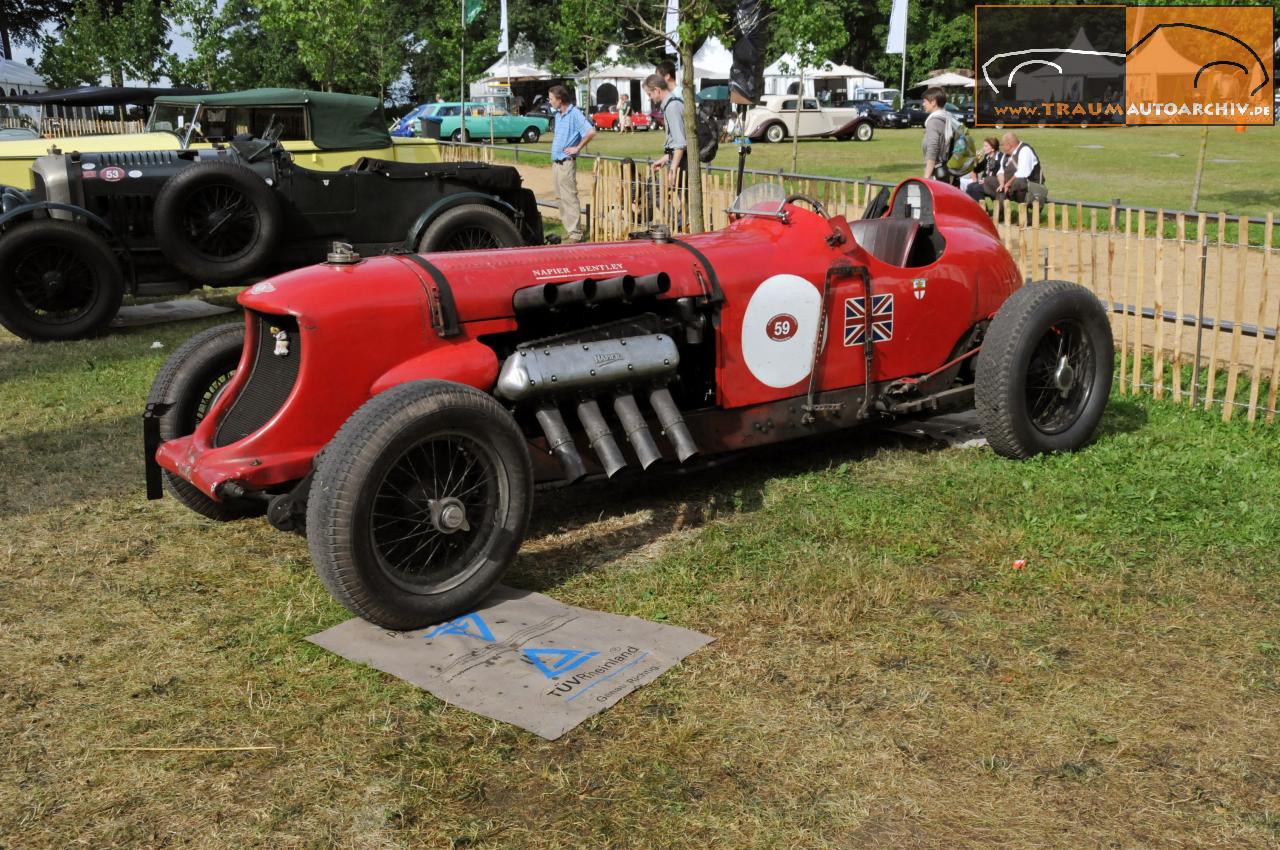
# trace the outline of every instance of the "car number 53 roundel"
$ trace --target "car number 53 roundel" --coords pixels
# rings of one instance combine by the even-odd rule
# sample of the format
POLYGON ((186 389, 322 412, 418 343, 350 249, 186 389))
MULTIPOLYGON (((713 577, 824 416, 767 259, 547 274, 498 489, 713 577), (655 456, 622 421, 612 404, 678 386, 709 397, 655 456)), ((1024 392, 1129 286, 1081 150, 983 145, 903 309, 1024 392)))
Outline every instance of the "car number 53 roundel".
POLYGON ((820 325, 820 292, 809 280, 794 274, 777 274, 763 281, 753 293, 744 314, 741 341, 743 359, 752 376, 767 386, 775 388, 789 387, 806 378, 811 370, 815 335, 820 325))

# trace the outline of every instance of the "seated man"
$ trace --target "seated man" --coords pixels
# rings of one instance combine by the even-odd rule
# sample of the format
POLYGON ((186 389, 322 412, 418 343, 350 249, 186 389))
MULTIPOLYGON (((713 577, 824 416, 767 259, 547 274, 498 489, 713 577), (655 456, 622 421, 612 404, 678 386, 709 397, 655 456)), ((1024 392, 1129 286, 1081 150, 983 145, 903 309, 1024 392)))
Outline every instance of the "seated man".
POLYGON ((1028 183, 1043 183, 1040 160, 1032 147, 1018 138, 1013 132, 1006 132, 1002 138, 1002 146, 1007 158, 1005 168, 996 175, 996 189, 995 196, 998 201, 1006 198, 1017 203, 1024 203, 1028 199, 1028 183))

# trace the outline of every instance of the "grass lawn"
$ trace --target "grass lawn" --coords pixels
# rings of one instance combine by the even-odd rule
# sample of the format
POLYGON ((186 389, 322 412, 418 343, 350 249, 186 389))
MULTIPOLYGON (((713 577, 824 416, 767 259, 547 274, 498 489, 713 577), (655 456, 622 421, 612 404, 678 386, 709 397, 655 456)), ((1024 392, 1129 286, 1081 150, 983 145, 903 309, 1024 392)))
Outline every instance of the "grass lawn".
MULTIPOLYGON (((399 680, 326 654, 303 638, 348 617, 314 577, 304 541, 255 521, 216 526, 173 503, 144 500, 138 413, 160 362, 209 320, 130 330, 95 341, 34 346, 0 335, 0 653, 6 661, 0 687, 0 847, 402 848, 1275 847, 1280 841, 1280 495, 1280 432, 1130 397, 1113 398, 1098 441, 1080 454, 1014 464, 984 449, 938 450, 885 435, 857 434, 779 449, 693 476, 647 476, 538 496, 532 532, 509 582, 571 603, 688 626, 719 638, 658 681, 554 743, 450 707, 399 680), (104 747, 256 746, 269 750, 210 753, 110 751, 104 747)), ((805 148, 851 155, 882 149, 815 142, 805 148)), ((1102 141, 1138 133, 1081 133, 1102 141)))
MULTIPOLYGON (((1124 205, 1185 209, 1189 207, 1201 132, 1200 127, 1137 127, 1084 129, 1032 128, 1020 133, 1041 155, 1053 198, 1108 203, 1118 197, 1124 205)), ((1261 216, 1280 207, 1280 181, 1275 177, 1280 154, 1280 127, 1250 127, 1242 134, 1229 127, 1211 127, 1199 209, 1203 211, 1261 216)), ((800 141, 797 171, 808 174, 896 181, 921 174, 921 129, 903 130, 878 130, 870 143, 812 140, 800 141)), ((642 159, 661 156, 664 135, 655 132, 622 135, 602 131, 591 144, 588 152, 642 159)), ((748 168, 791 171, 792 144, 753 144, 748 168)), ((737 168, 737 150, 731 145, 722 145, 715 165, 737 168)), ((970 129, 979 147, 984 137, 1002 132, 991 127, 970 129)), ((549 137, 546 142, 522 147, 549 150, 549 137)), ((544 164, 548 157, 529 158, 530 163, 544 164)), ((581 160, 579 168, 589 168, 591 163, 581 160)))

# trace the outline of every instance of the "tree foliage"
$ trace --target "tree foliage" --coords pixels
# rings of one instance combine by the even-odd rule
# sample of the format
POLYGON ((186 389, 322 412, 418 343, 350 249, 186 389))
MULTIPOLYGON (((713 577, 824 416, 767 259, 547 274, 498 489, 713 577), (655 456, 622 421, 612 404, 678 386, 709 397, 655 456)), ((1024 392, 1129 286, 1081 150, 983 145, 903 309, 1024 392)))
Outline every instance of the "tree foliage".
POLYGON ((36 69, 56 87, 67 87, 79 84, 98 84, 103 76, 108 77, 113 85, 123 85, 126 78, 153 83, 159 79, 168 57, 167 23, 157 3, 152 0, 122 0, 118 2, 100 3, 93 0, 77 0, 70 14, 55 34, 42 36, 40 42, 41 57, 36 69))
POLYGON ((35 46, 39 43, 42 26, 63 19, 71 10, 71 0, 0 0, 0 54, 5 59, 12 59, 12 44, 35 46))

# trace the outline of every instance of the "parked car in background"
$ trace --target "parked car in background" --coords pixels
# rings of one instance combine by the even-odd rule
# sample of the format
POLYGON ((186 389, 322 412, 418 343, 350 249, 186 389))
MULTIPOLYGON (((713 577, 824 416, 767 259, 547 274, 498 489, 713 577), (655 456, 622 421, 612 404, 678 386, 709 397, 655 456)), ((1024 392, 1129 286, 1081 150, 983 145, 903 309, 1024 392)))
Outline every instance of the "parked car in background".
POLYGON ((433 104, 418 120, 420 137, 455 141, 499 139, 514 143, 523 141, 529 143, 537 142, 550 126, 548 120, 539 115, 531 113, 523 115, 514 114, 505 108, 491 103, 477 102, 445 102, 433 104))
POLYGON ((776 143, 796 135, 802 138, 833 137, 840 139, 870 140, 874 132, 875 122, 860 109, 822 106, 816 98, 802 98, 798 111, 796 96, 780 95, 765 97, 746 114, 744 131, 748 138, 776 143))
POLYGON ((157 97, 145 131, 138 133, 9 141, 0 141, 0 184, 31 190, 31 169, 36 158, 46 154, 52 146, 67 152, 187 151, 205 149, 230 142, 238 134, 261 136, 275 123, 283 127, 280 143, 302 166, 322 170, 337 170, 363 157, 402 162, 438 162, 440 157, 435 143, 418 138, 391 138, 381 102, 372 97, 279 88, 265 88, 226 93, 157 97))
MULTIPOLYGON (((589 116, 597 130, 620 130, 619 121, 619 114, 615 111, 597 111, 589 116)), ((652 125, 648 115, 642 112, 633 112, 630 117, 633 130, 648 131, 652 125)))
POLYGON ((879 128, 905 128, 909 126, 909 117, 904 113, 893 109, 891 104, 878 100, 859 99, 845 101, 839 104, 839 108, 850 108, 862 110, 875 124, 879 128))
MULTIPOLYGON (((921 99, 904 101, 901 111, 905 113, 909 121, 909 126, 922 127, 926 116, 921 99)), ((960 106, 950 103, 945 104, 945 109, 966 126, 972 128, 975 124, 975 113, 971 102, 960 106)))
POLYGON ((176 295, 204 285, 244 285, 265 275, 323 261, 335 239, 368 254, 497 248, 543 243, 541 218, 534 197, 513 167, 471 163, 407 163, 365 158, 338 172, 303 168, 297 157, 269 139, 239 139, 218 150, 47 154, 33 166, 35 188, 29 192, 3 187, 0 220, 0 323, 16 335, 33 340, 70 340, 97 333, 113 319, 124 295, 176 295))

